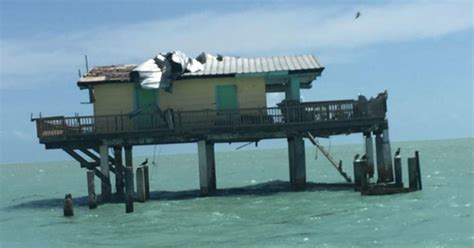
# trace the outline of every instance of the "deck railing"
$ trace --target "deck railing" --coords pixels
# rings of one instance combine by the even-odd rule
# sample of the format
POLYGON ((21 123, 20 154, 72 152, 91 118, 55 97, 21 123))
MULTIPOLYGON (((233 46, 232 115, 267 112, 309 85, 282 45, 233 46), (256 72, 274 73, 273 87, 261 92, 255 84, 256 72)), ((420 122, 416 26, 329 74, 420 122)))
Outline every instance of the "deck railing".
POLYGON ((203 129, 215 129, 255 127, 274 125, 282 126, 326 122, 338 122, 368 119, 384 119, 386 111, 386 97, 378 97, 368 101, 364 98, 357 100, 346 100, 315 102, 306 102, 295 104, 287 104, 277 107, 241 109, 229 111, 215 110, 181 111, 168 110, 160 113, 155 112, 151 113, 127 114, 97 116, 51 117, 34 119, 37 125, 38 138, 42 138, 54 136, 62 136, 121 133, 156 131, 181 131, 203 129))

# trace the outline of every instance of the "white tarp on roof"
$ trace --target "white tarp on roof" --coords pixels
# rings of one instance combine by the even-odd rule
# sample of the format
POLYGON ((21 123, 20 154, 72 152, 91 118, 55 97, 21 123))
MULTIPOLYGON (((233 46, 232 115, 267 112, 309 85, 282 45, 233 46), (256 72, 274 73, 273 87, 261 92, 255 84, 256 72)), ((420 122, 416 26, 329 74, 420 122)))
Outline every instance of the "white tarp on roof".
POLYGON ((157 89, 161 88, 170 92, 173 79, 174 80, 184 73, 189 72, 197 72, 203 70, 203 64, 195 59, 190 58, 180 51, 175 51, 167 53, 160 53, 155 57, 144 62, 132 71, 136 73, 138 81, 143 89, 157 89))

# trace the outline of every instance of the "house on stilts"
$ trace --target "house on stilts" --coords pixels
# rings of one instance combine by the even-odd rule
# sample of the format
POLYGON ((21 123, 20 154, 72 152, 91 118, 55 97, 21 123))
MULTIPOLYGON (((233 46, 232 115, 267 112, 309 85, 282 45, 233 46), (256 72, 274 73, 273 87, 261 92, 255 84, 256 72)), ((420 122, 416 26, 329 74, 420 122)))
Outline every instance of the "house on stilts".
MULTIPOLYGON (((190 71, 170 60, 162 67, 161 76, 168 74, 168 87, 143 87, 143 76, 148 74, 137 69, 138 65, 118 65, 94 67, 79 79, 77 84, 80 89, 88 91, 93 108, 93 116, 59 116, 34 118, 40 143, 45 145, 46 149, 62 149, 88 170, 89 198, 91 204, 95 203, 94 175, 100 178, 102 201, 109 201, 112 197, 113 176, 117 196, 127 201, 127 212, 132 212, 134 195, 143 201, 149 197, 148 173, 146 167, 139 167, 136 172, 136 188, 132 157, 133 146, 197 142, 200 190, 202 195, 212 194, 216 189, 214 144, 234 142, 257 142, 264 139, 286 138, 288 142, 289 170, 289 180, 293 189, 304 190, 306 182, 305 137, 319 147, 317 137, 357 133, 362 134, 365 140, 365 154, 363 164, 365 179, 372 178, 377 171, 377 183, 389 184, 397 179, 397 168, 393 169, 392 154, 390 145, 387 112, 387 92, 381 93, 376 97, 368 99, 363 96, 353 99, 326 101, 301 101, 301 90, 310 89, 324 68, 313 55, 250 58, 219 56, 208 56, 199 70, 190 71), (267 93, 284 93, 285 99, 275 107, 267 107, 267 93), (174 73, 176 65, 182 72, 174 73), (174 72, 170 76, 164 69, 174 72)), ((333 164, 349 183, 350 178, 344 173, 340 165, 333 164)), ((361 183, 358 170, 356 183, 361 183)))

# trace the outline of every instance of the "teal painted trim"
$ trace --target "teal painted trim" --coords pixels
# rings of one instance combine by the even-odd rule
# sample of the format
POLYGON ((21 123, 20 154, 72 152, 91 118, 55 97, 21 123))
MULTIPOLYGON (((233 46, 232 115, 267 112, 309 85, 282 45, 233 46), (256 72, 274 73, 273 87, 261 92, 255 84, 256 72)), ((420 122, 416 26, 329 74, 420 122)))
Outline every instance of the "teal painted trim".
POLYGON ((271 72, 266 72, 254 73, 250 73, 236 74, 235 77, 237 78, 241 78, 260 77, 275 77, 286 76, 288 75, 288 71, 273 71, 271 72))
POLYGON ((289 81, 285 92, 285 98, 288 100, 295 100, 300 101, 300 80, 298 77, 292 76, 289 81))

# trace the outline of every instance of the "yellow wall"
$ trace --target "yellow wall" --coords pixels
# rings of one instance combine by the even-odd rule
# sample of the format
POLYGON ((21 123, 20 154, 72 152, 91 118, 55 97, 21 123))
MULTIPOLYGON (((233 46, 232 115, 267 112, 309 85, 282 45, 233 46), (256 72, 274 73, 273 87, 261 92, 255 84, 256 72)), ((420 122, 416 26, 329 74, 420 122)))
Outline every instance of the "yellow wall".
POLYGON ((171 108, 178 110, 191 110, 216 109, 216 104, 215 89, 217 85, 236 85, 238 92, 238 96, 239 108, 266 107, 265 82, 264 78, 212 78, 210 79, 177 80, 173 82, 173 90, 171 94, 162 90, 161 89, 159 97, 160 106, 162 109, 171 108))
MULTIPOLYGON (((265 83, 264 78, 261 77, 257 78, 217 78, 201 79, 179 80, 173 82, 173 89, 171 94, 162 90, 159 91, 159 105, 161 109, 172 108, 176 110, 193 110, 216 109, 216 104, 215 89, 217 85, 236 85, 238 92, 238 96, 239 108, 253 108, 266 106, 265 83)), ((102 84, 94 86, 94 94, 95 98, 94 109, 94 115, 104 115, 126 113, 131 112, 134 108, 135 94, 134 90, 135 84, 131 83, 121 83, 119 84, 102 84)))
POLYGON ((127 114, 133 110, 134 102, 134 84, 130 83, 120 83, 118 84, 102 84, 94 86, 94 96, 95 100, 94 105, 94 115, 105 115, 118 114, 122 113, 127 114))

